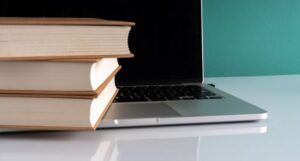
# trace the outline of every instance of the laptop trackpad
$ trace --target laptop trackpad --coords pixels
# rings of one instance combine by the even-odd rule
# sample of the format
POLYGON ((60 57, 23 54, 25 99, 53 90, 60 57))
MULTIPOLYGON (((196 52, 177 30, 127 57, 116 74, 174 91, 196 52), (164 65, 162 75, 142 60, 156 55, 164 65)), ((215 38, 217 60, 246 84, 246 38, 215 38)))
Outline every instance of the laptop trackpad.
POLYGON ((173 117, 180 116, 180 114, 178 113, 165 103, 136 103, 138 104, 132 103, 114 103, 107 113, 105 117, 105 118, 116 119, 136 118, 148 118, 167 117, 173 117))

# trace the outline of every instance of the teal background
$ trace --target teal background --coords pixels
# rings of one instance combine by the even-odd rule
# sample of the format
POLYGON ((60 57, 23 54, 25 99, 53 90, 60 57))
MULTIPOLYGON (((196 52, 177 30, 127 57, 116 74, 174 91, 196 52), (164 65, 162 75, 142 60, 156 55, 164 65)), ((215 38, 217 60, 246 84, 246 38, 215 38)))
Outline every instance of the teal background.
POLYGON ((265 75, 300 74, 300 0, 203 0, 204 53, 205 67, 205 76, 209 77, 224 76, 242 76, 265 75))

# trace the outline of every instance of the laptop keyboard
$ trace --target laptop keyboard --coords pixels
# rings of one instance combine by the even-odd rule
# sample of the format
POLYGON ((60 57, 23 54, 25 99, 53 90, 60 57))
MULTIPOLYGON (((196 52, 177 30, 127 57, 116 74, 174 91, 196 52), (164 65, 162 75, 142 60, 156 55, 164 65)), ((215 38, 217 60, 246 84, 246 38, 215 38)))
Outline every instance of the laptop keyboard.
POLYGON ((119 92, 115 100, 115 102, 138 102, 159 101, 184 100, 203 99, 221 99, 222 97, 214 93, 207 90, 200 86, 194 85, 170 85, 164 86, 166 85, 160 86, 162 85, 158 86, 138 86, 132 87, 134 86, 126 87, 119 87, 119 92))

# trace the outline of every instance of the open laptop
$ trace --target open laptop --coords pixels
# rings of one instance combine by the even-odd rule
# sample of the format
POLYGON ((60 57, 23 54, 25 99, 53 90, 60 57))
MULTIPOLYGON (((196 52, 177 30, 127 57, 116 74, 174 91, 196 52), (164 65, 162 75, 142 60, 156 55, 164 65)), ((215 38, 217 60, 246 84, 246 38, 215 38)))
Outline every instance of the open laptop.
POLYGON ((0 16, 27 16, 32 17, 36 16, 55 17, 98 17, 108 19, 131 21, 136 22, 136 26, 132 28, 129 37, 129 46, 131 51, 135 54, 135 58, 123 60, 119 62, 123 68, 116 78, 116 83, 120 90, 115 102, 109 110, 99 127, 118 127, 141 126, 167 125, 223 122, 246 121, 258 120, 267 118, 266 111, 219 90, 211 86, 203 84, 203 54, 202 13, 201 0, 191 0, 187 1, 177 0, 151 1, 127 0, 117 0, 113 1, 100 0, 96 1, 73 2, 66 4, 58 4, 48 1, 42 1, 31 5, 25 2, 18 1, 19 6, 10 0, 0 5, 0 16))
MULTIPOLYGON (((206 84, 203 84, 203 59, 202 8, 201 0, 180 1, 166 0, 167 1, 149 2, 150 3, 128 1, 126 7, 129 12, 119 12, 124 15, 125 20, 135 21, 137 26, 132 29, 129 38, 129 44, 130 48, 135 55, 135 59, 121 60, 119 62, 123 68, 116 78, 118 86, 120 90, 115 102, 106 115, 99 127, 153 126, 158 125, 190 124, 199 123, 229 122, 258 120, 267 118, 266 111, 206 84)), ((110 13, 114 15, 117 13, 110 13)))

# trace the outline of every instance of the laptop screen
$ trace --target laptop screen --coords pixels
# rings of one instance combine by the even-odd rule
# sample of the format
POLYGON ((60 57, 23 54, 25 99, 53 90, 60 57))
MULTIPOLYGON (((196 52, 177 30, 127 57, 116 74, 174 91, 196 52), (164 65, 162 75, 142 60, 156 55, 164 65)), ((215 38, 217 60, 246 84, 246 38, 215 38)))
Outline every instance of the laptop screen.
POLYGON ((201 0, 187 0, 189 1, 175 0, 147 1, 135 0, 116 0, 112 1, 102 0, 95 2, 90 1, 80 2, 74 2, 66 4, 43 1, 36 2, 34 6, 21 1, 9 1, 1 3, 0 10, 0 16, 37 17, 96 17, 108 19, 132 21, 136 22, 136 26, 132 28, 129 37, 129 46, 132 53, 136 56, 130 59, 123 59, 118 61, 122 67, 116 79, 117 85, 132 84, 145 84, 169 82, 173 82, 202 81, 202 57, 201 12, 201 0))

